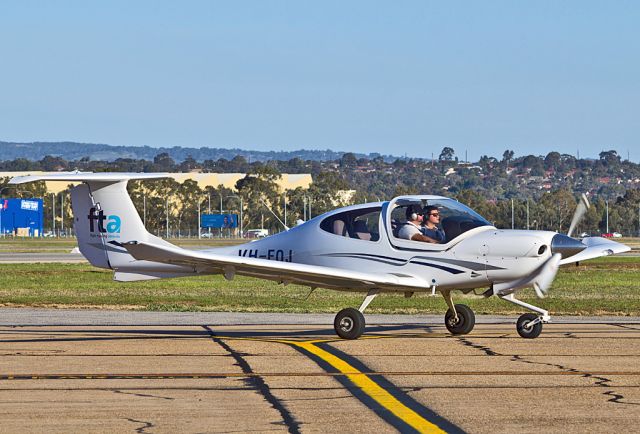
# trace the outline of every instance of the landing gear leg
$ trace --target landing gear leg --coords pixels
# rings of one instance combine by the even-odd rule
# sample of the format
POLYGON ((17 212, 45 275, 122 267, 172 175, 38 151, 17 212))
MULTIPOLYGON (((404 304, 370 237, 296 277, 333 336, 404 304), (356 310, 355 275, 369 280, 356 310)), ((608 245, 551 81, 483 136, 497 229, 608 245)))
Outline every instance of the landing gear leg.
POLYGON ((375 289, 370 291, 365 298, 359 309, 347 308, 339 311, 334 320, 334 329, 339 337, 346 339, 357 339, 362 335, 365 329, 365 320, 363 313, 366 308, 378 294, 379 290, 375 289))
POLYGON ((473 329, 475 324, 475 315, 472 309, 465 305, 461 304, 453 304, 451 293, 450 291, 444 291, 442 294, 449 308, 445 315, 445 325, 449 331, 451 333, 455 335, 470 333, 473 329))
POLYGON ((516 328, 519 335, 524 338, 531 339, 538 337, 542 330, 543 323, 550 322, 551 319, 548 311, 538 307, 529 304, 515 298, 513 293, 499 297, 504 300, 537 313, 538 315, 531 313, 527 313, 520 316, 517 321, 516 328))

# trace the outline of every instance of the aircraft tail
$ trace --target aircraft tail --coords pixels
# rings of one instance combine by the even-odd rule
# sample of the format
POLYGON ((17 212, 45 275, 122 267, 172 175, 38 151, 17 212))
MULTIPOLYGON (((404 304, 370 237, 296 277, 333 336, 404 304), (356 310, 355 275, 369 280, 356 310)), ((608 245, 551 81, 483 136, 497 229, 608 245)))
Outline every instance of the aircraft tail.
POLYGON ((124 272, 135 267, 136 272, 147 271, 151 274, 188 271, 182 267, 143 261, 136 261, 121 244, 131 241, 145 242, 160 245, 171 245, 171 244, 147 232, 141 219, 125 187, 129 179, 153 179, 166 177, 166 174, 116 173, 86 173, 76 172, 47 175, 24 176, 13 178, 9 183, 16 184, 40 180, 55 181, 83 182, 71 189, 71 196, 75 230, 80 251, 93 266, 124 272))

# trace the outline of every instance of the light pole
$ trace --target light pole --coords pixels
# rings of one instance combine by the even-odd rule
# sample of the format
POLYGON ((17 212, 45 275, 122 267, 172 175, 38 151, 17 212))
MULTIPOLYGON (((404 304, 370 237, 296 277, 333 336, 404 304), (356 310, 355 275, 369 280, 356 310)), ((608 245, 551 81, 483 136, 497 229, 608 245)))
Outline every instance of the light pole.
POLYGON ((64 232, 64 195, 62 191, 60 195, 61 203, 61 211, 60 209, 61 217, 61 232, 64 232))
MULTIPOLYGON (((211 193, 209 190, 208 197, 208 213, 210 216, 211 212, 211 193)), ((211 227, 208 227, 208 232, 210 238, 211 236, 211 227)))
MULTIPOLYGON (((219 193, 220 201, 220 214, 224 213, 223 212, 223 198, 222 194, 219 193)), ((219 233, 220 238, 224 237, 223 236, 223 228, 221 227, 220 226, 219 233)))
POLYGON ((55 193, 51 193, 52 201, 52 233, 54 237, 55 235, 55 193))
POLYGON ((240 236, 242 239, 243 235, 243 200, 241 196, 235 195, 230 195, 226 197, 231 197, 238 198, 240 201, 240 236))
POLYGON ((609 211, 608 200, 605 201, 606 207, 606 232, 608 235, 609 231, 609 211))
POLYGON ((287 227, 287 201, 286 190, 283 195, 284 199, 284 226, 287 227))
POLYGON ((168 198, 166 198, 166 237, 168 240, 169 236, 169 217, 168 202, 168 198))
POLYGON ((304 201, 304 214, 305 216, 304 221, 311 220, 312 216, 311 215, 311 200, 308 196, 304 195, 303 197, 304 201))
POLYGON ((511 199, 511 221, 512 229, 515 229, 514 209, 514 201, 515 200, 511 199))

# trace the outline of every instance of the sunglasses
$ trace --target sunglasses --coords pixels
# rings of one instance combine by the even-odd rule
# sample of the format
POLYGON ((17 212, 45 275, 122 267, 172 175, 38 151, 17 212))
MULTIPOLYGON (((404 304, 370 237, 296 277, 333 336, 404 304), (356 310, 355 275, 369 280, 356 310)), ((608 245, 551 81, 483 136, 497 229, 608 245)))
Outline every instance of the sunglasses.
POLYGON ((440 214, 438 213, 431 213, 433 214, 429 214, 429 216, 439 217, 440 214))

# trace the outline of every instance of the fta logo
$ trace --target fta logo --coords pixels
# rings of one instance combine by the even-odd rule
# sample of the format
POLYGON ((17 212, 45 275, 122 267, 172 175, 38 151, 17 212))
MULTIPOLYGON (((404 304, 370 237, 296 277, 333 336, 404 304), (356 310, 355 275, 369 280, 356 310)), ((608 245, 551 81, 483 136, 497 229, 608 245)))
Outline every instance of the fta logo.
POLYGON ((94 232, 105 233, 111 234, 120 233, 121 229, 121 220, 119 216, 115 215, 111 215, 105 216, 103 210, 98 210, 97 213, 95 208, 90 208, 88 217, 89 221, 90 228, 90 232, 94 232), (106 222, 106 228, 105 225, 105 220, 106 222))

